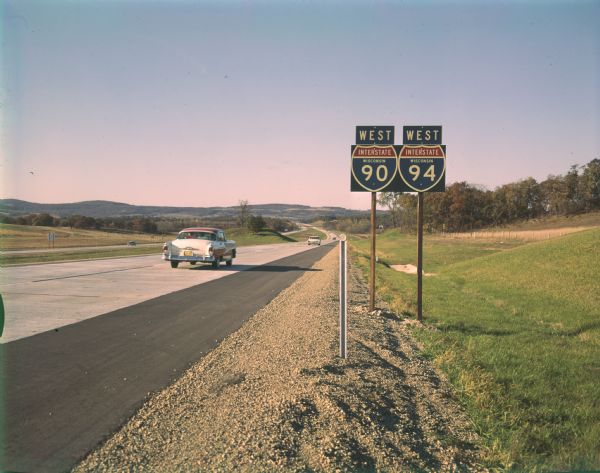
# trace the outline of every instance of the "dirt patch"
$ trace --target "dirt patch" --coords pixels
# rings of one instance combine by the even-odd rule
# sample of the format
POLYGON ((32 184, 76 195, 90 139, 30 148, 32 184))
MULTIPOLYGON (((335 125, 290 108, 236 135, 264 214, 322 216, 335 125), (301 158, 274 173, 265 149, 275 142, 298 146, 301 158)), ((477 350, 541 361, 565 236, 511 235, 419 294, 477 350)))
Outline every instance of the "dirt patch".
MULTIPOLYGON (((417 267, 411 264, 408 264, 404 265, 390 265, 390 269, 391 268, 399 272, 402 272, 408 274, 412 274, 416 275, 417 273, 417 267)), ((429 273, 423 272, 424 277, 425 276, 435 276, 435 273, 429 273)))
POLYGON ((308 272, 256 314, 243 327, 185 373, 175 384, 155 395, 114 435, 76 467, 74 471, 293 471, 482 471, 477 448, 478 438, 454 398, 446 382, 420 354, 401 318, 385 309, 370 313, 366 310, 368 292, 357 269, 350 270, 348 360, 338 358, 338 322, 337 252, 333 251, 314 266, 322 271, 308 272))

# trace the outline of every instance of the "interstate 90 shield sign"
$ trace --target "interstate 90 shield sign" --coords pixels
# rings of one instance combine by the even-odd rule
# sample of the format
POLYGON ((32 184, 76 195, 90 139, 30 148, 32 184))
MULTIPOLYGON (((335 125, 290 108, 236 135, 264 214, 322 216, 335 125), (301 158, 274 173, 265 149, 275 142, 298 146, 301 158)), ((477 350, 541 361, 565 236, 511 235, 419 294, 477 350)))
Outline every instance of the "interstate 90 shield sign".
POLYGON ((376 192, 384 190, 393 180, 397 171, 397 154, 393 145, 354 145, 352 148, 352 174, 356 182, 367 191, 376 192))
POLYGON ((401 177, 405 184, 411 189, 417 192, 425 192, 435 187, 444 176, 445 170, 445 145, 403 145, 399 154, 398 161, 398 169, 401 177))

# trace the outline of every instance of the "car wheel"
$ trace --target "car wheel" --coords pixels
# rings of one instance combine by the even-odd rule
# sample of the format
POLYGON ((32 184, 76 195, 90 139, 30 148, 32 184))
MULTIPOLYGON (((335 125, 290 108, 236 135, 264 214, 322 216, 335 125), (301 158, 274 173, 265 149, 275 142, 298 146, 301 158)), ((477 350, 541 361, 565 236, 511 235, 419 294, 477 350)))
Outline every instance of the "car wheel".
POLYGON ((195 265, 196 263, 196 261, 191 261, 190 263, 191 265, 195 265))
POLYGON ((219 267, 219 261, 217 258, 216 260, 212 262, 212 268, 214 269, 218 269, 219 267))
POLYGON ((233 258, 232 259, 226 260, 226 266, 232 266, 233 258))
POLYGON ((176 268, 178 267, 179 263, 178 261, 171 261, 170 264, 171 262, 171 267, 175 269, 176 268))

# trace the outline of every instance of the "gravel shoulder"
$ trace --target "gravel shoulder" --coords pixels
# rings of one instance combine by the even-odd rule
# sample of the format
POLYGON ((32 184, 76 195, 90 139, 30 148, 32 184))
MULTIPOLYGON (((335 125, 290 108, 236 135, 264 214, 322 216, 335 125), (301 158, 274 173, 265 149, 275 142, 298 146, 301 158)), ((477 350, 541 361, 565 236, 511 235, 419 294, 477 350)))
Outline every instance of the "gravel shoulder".
POLYGON ((388 311, 367 312, 367 287, 355 267, 350 268, 348 360, 338 358, 338 251, 332 251, 208 355, 193 366, 172 386, 151 396, 138 412, 116 433, 78 465, 73 471, 314 471, 428 471, 483 470, 477 447, 478 439, 444 379, 420 354, 409 334, 407 323, 388 311))

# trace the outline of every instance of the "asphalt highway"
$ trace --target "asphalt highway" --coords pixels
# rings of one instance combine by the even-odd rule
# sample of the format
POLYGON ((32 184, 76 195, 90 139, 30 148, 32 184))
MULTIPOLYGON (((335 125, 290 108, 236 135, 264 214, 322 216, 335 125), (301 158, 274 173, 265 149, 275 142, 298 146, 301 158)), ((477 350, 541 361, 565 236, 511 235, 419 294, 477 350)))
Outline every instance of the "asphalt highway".
POLYGON ((311 251, 315 248, 301 242, 241 247, 231 268, 222 264, 219 270, 213 270, 210 265, 195 265, 183 264, 174 270, 169 263, 162 260, 159 250, 155 255, 44 264, 3 267, 0 273, 0 291, 4 299, 6 319, 5 331, 0 338, 0 343, 5 343, 72 324, 175 291, 190 287, 305 251, 311 251))
POLYGON ((72 324, 0 345, 5 403, 4 414, 5 452, 0 464, 0 471, 29 472, 55 472, 68 470, 105 438, 120 427, 142 404, 149 394, 168 386, 189 366, 215 347, 225 337, 239 328, 243 323, 332 249, 334 245, 323 245, 279 260, 161 296, 72 324))

